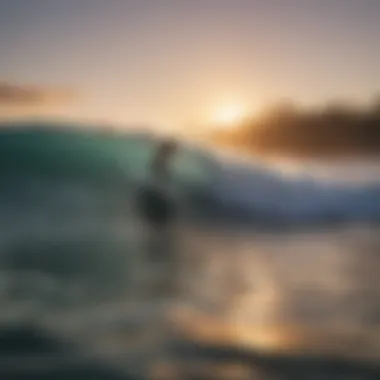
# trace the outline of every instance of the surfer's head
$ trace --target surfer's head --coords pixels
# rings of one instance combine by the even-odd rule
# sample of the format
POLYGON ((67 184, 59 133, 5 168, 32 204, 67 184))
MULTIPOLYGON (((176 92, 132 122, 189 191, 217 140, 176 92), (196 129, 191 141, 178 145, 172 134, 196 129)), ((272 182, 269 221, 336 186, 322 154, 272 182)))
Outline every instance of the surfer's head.
POLYGON ((168 159, 173 156, 176 152, 178 148, 178 145, 176 141, 172 139, 167 139, 160 143, 159 144, 157 151, 157 155, 161 156, 163 158, 168 159))

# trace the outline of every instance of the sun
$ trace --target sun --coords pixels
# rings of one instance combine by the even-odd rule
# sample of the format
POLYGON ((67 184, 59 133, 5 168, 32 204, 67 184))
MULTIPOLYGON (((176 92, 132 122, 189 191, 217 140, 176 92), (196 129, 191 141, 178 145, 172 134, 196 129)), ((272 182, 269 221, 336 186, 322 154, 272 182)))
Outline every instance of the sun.
POLYGON ((246 111, 242 105, 234 104, 226 105, 218 107, 214 110, 213 121, 218 126, 225 128, 230 128, 235 126, 239 122, 246 116, 246 111))

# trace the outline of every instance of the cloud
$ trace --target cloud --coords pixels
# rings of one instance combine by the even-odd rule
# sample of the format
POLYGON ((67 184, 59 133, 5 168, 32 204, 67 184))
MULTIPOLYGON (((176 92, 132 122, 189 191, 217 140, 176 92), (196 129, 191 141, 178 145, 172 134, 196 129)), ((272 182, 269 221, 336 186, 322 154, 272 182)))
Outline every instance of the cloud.
POLYGON ((61 105, 73 100, 77 96, 74 92, 67 89, 58 88, 33 85, 24 85, 7 82, 0 82, 0 107, 4 108, 13 107, 35 107, 55 105, 61 105))

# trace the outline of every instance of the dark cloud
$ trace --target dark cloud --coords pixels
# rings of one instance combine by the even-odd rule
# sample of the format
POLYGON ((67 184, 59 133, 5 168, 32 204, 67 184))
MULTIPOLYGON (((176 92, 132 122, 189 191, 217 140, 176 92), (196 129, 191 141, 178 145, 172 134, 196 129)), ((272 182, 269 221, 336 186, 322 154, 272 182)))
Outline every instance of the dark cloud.
POLYGON ((15 107, 32 106, 44 106, 65 103, 74 99, 76 94, 71 91, 59 88, 30 85, 23 85, 6 82, 0 82, 0 106, 10 107, 15 106, 15 107))
POLYGON ((333 104, 313 110, 301 110, 294 106, 286 105, 275 107, 265 112, 258 118, 244 121, 234 132, 226 133, 218 133, 214 138, 225 144, 235 146, 256 153, 291 156, 314 156, 319 157, 323 156, 362 155, 380 155, 380 102, 376 101, 368 107, 355 107, 344 104, 333 104))

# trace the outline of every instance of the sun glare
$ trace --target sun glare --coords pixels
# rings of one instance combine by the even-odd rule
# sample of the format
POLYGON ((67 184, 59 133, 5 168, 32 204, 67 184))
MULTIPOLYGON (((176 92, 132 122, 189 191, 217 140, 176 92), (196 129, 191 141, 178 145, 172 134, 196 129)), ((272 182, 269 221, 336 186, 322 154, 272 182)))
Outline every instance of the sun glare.
POLYGON ((246 114, 246 113, 243 107, 239 105, 227 105, 216 109, 214 112, 213 121, 216 124, 221 127, 229 128, 233 128, 246 114))

